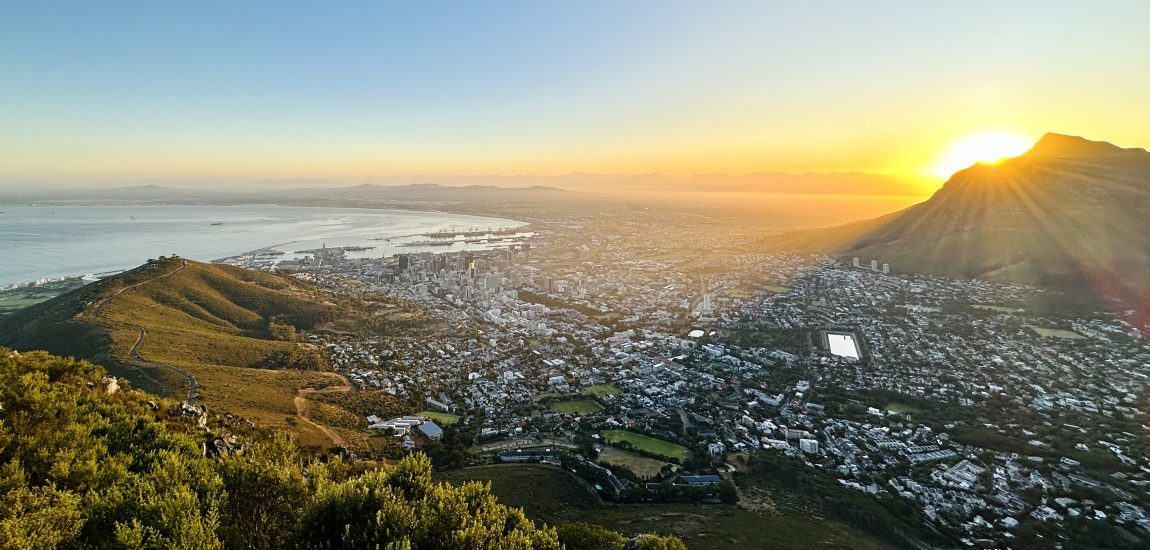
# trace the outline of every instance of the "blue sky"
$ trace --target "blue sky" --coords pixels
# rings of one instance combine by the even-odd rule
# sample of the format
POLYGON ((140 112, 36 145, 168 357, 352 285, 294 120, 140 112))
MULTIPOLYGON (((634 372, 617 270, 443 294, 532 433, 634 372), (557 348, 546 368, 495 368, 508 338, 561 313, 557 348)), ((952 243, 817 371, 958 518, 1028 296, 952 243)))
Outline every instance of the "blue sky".
POLYGON ((0 7, 0 183, 75 183, 171 177, 290 177, 492 173, 651 172, 665 173, 858 170, 911 173, 928 165, 940 147, 970 132, 1002 128, 1036 138, 1046 131, 1077 133, 1130 146, 1150 146, 1150 124, 1144 99, 1150 96, 1150 2, 440 2, 5 2, 0 7))

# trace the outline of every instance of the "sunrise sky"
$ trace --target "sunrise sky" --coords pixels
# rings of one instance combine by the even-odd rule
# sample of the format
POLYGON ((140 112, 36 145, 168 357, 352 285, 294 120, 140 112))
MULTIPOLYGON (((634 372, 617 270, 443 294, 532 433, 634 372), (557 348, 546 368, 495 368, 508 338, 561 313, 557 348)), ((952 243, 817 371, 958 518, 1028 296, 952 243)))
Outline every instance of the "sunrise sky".
POLYGON ((939 177, 946 153, 966 136, 990 132, 1033 141, 1049 130, 1130 146, 1150 146, 1150 69, 1150 2, 999 2, 731 2, 727 1, 525 2, 153 2, 5 2, 0 5, 0 185, 114 183, 135 184, 154 178, 214 178, 358 177, 421 174, 712 173, 862 171, 939 177))

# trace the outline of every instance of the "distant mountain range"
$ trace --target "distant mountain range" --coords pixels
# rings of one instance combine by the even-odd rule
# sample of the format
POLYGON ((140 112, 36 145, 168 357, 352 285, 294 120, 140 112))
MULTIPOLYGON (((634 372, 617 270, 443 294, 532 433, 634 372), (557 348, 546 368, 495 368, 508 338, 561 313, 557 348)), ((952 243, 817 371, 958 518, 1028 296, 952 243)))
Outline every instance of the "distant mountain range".
POLYGON ((464 202, 496 200, 538 200, 557 199, 570 193, 554 187, 541 186, 515 187, 502 187, 490 185, 473 185, 449 186, 430 183, 417 184, 393 185, 364 184, 352 186, 328 188, 322 187, 296 188, 279 191, 269 191, 263 193, 279 200, 303 200, 326 199, 455 202, 464 202))
POLYGON ((300 201, 377 201, 478 202, 494 200, 544 200, 558 197, 570 193, 559 188, 540 186, 516 187, 500 187, 489 185, 448 186, 430 183, 420 184, 392 185, 366 184, 338 187, 297 187, 277 189, 246 188, 241 185, 229 190, 193 189, 148 185, 106 188, 8 191, 0 200, 18 201, 139 202, 269 203, 300 201))
POLYGON ((368 178, 366 182, 350 184, 348 180, 274 180, 231 183, 223 187, 200 187, 148 185, 117 187, 66 188, 41 188, 4 191, 0 197, 0 202, 55 201, 120 202, 139 201, 262 202, 304 200, 361 200, 384 201, 477 202, 496 200, 543 201, 607 193, 613 194, 722 193, 830 195, 925 196, 928 186, 912 179, 858 172, 792 174, 778 173, 759 173, 739 175, 711 174, 672 176, 657 174, 571 174, 552 176, 523 175, 507 176, 500 175, 368 178))
POLYGON ((857 256, 866 264, 875 259, 898 272, 930 273, 1031 283, 1090 292, 1118 306, 1141 311, 1140 323, 1149 322, 1150 296, 1150 153, 1142 149, 1124 149, 1108 143, 1048 133, 1028 153, 993 164, 978 164, 957 173, 927 201, 883 217, 829 229, 793 233, 768 239, 768 246, 824 251, 846 259, 857 256))

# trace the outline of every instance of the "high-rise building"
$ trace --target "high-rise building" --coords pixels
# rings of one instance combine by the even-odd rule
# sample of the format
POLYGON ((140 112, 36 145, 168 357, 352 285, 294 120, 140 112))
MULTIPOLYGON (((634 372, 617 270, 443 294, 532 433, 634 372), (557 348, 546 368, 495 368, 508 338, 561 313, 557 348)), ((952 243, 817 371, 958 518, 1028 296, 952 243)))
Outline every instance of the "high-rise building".
POLYGON ((854 257, 853 260, 853 267, 855 268, 859 268, 860 266, 860 258, 858 257, 854 257))
POLYGON ((872 271, 879 271, 879 267, 878 262, 877 260, 872 260, 870 264, 870 267, 872 271))
POLYGON ((890 267, 888 263, 883 263, 882 266, 882 272, 884 275, 889 274, 890 270, 890 267))

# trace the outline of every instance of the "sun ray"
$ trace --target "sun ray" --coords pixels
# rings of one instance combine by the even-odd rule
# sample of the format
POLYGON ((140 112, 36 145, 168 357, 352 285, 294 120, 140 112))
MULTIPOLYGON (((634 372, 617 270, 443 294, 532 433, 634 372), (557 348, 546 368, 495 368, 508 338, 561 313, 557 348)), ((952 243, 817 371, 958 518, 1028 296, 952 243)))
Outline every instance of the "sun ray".
POLYGON ((1017 156, 1028 151, 1033 141, 1017 133, 1005 131, 987 131, 967 136, 955 142, 939 160, 930 171, 937 176, 948 179, 953 173, 978 163, 994 163, 1006 158, 1017 156))

